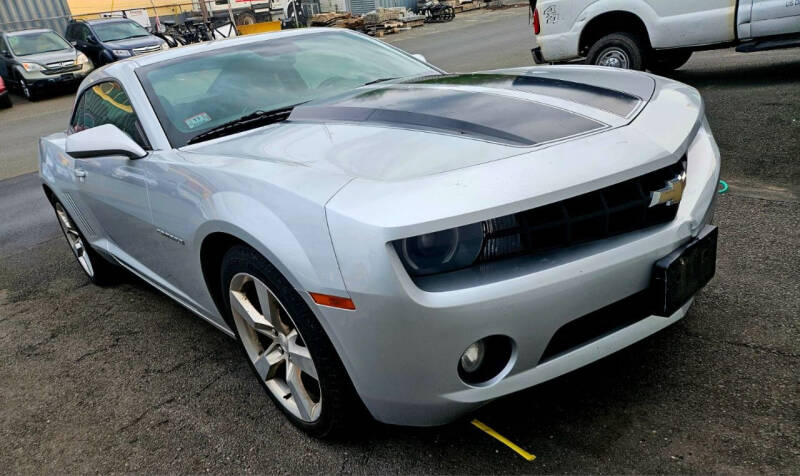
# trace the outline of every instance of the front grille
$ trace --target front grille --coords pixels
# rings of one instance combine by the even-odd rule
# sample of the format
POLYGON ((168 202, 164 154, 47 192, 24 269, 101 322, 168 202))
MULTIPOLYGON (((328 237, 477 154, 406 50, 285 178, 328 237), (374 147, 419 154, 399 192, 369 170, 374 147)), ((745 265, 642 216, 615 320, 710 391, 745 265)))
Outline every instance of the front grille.
POLYGON ((651 207, 651 192, 661 189, 670 181, 686 171, 686 162, 685 157, 677 163, 633 179, 561 201, 499 218, 483 222, 485 241, 477 262, 488 262, 519 255, 530 255, 609 237, 672 221, 676 215, 678 204, 661 204, 651 207))
POLYGON ((653 295, 649 288, 569 322, 558 329, 551 339, 539 360, 540 364, 583 346, 644 319, 652 314, 653 295))
POLYGON ((63 67, 59 63, 55 63, 46 65, 46 69, 43 70, 43 73, 47 75, 53 75, 66 73, 76 71, 82 68, 73 62, 65 62, 63 67))
POLYGON ((160 45, 156 45, 152 46, 138 48, 134 48, 133 50, 133 54, 135 55, 139 55, 152 52, 158 51, 162 48, 161 47, 160 45))

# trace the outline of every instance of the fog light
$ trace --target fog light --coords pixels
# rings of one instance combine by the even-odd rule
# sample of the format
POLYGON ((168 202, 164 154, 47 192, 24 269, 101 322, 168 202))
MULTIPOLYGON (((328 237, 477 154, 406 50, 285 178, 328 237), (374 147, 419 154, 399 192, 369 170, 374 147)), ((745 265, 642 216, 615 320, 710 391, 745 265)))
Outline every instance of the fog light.
POLYGON ((485 352, 485 346, 482 340, 480 340, 470 345, 464 352, 461 357, 461 366, 464 371, 468 373, 475 372, 480 366, 483 361, 485 352))
POLYGON ((512 339, 507 336, 499 335, 491 335, 474 342, 465 349, 461 355, 457 365, 458 375, 464 383, 474 386, 484 386, 494 384, 506 375, 511 369, 515 360, 515 346, 512 339))

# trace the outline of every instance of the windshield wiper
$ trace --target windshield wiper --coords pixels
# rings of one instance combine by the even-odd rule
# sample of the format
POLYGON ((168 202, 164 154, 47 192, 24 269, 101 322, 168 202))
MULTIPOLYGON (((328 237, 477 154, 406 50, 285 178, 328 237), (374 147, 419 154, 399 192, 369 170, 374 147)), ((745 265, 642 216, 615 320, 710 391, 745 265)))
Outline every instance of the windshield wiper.
POLYGON ((119 41, 134 38, 150 36, 149 34, 136 34, 138 35, 134 35, 118 38, 116 38, 112 40, 103 40, 108 42, 119 41))
POLYGON ((223 124, 208 130, 193 137, 187 142, 187 145, 244 131, 257 127, 271 124, 283 121, 287 119, 294 108, 299 104, 269 111, 263 111, 259 110, 223 124))
POLYGON ((387 81, 398 79, 398 77, 387 77, 385 78, 381 78, 370 81, 363 84, 364 86, 369 85, 387 81))

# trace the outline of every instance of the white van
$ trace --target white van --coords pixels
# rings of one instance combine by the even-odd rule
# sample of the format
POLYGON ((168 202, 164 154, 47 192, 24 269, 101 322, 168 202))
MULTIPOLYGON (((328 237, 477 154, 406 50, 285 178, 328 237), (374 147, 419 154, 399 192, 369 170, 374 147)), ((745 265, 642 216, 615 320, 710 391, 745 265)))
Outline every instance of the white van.
POLYGON ((582 58, 589 64, 665 72, 678 68, 688 60, 693 51, 734 46, 741 52, 800 46, 800 0, 530 0, 533 13, 533 26, 537 42, 532 54, 536 63, 562 62, 582 58))

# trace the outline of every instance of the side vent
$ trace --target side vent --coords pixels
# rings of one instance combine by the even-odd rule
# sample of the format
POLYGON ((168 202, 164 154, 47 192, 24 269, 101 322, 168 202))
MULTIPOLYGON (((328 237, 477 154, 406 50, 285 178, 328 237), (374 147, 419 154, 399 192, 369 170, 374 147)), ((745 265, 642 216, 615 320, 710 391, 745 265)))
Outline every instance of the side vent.
POLYGON ((66 202, 67 208, 71 211, 74 218, 78 223, 79 227, 84 234, 90 236, 95 236, 96 232, 85 217, 82 212, 73 199, 69 193, 64 193, 64 201, 66 202))

